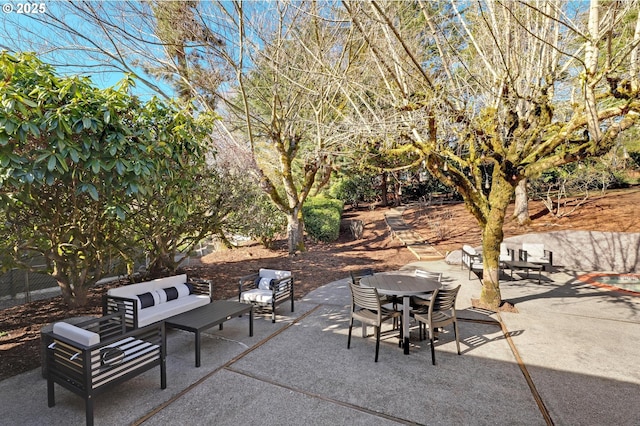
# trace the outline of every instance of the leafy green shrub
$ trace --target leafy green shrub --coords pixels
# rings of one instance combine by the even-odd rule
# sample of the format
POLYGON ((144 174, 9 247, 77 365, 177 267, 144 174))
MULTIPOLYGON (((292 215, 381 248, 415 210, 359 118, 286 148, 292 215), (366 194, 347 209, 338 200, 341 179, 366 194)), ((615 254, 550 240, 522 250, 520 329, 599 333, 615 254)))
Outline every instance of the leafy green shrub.
POLYGON ((329 242, 334 241, 339 237, 341 216, 343 209, 343 201, 336 199, 331 199, 323 197, 309 197, 303 206, 302 212, 306 231, 313 238, 320 241, 329 242))
POLYGON ((375 200, 377 193, 375 180, 377 176, 373 175, 352 174, 354 175, 344 175, 332 185, 330 191, 331 196, 340 200, 357 208, 359 202, 369 202, 375 200))

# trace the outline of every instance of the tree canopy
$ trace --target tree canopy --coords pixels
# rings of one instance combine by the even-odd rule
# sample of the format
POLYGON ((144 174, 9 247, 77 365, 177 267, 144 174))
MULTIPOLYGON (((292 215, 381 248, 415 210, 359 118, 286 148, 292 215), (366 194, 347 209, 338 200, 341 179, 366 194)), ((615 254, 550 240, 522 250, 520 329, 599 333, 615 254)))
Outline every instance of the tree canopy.
POLYGON ((52 68, 39 60, 32 54, 10 55, 5 52, 0 54, 0 195, 4 220, 1 228, 2 240, 3 266, 18 265, 27 266, 25 260, 29 255, 40 254, 45 258, 48 269, 59 283, 66 301, 72 305, 84 303, 87 289, 101 277, 109 255, 116 253, 126 257, 129 249, 126 221, 135 213, 136 201, 156 194, 155 190, 163 179, 179 176, 186 170, 203 163, 205 148, 203 141, 208 131, 210 119, 203 115, 196 121, 185 111, 153 99, 144 103, 128 93, 127 88, 132 82, 126 79, 116 88, 96 89, 86 77, 58 77, 52 68))

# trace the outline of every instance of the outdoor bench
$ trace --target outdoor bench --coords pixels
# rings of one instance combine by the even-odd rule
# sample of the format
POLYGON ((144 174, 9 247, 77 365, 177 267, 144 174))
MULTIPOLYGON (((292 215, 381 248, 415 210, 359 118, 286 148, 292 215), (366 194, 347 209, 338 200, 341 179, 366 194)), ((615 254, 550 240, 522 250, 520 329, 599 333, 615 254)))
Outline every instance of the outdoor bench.
POLYGON ((482 255, 476 251, 477 250, 469 245, 463 245, 461 253, 461 267, 466 267, 469 271, 469 280, 471 277, 471 272, 474 272, 479 278, 483 270, 483 262, 482 255))
POLYGON ((109 289, 103 300, 103 316, 124 309, 127 329, 132 329, 141 327, 161 321, 172 316, 177 315, 207 304, 211 302, 211 285, 210 281, 187 279, 187 274, 183 274, 144 282, 131 284, 120 287, 109 289))
POLYGON ((156 366, 160 366, 161 389, 166 389, 166 342, 164 321, 153 325, 132 330, 127 332, 125 325, 125 313, 122 311, 74 325, 63 322, 53 323, 53 331, 42 334, 47 346, 46 350, 48 406, 52 408, 55 404, 55 383, 85 398, 86 425, 93 425, 94 397, 109 388, 115 386, 156 366))

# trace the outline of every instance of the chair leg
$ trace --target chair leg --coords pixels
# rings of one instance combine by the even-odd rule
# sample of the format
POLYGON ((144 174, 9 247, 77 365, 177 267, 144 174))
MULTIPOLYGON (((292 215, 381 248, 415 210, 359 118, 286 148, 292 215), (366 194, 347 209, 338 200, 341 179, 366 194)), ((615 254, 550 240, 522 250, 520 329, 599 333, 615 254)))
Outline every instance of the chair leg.
POLYGON ((435 355, 434 340, 434 334, 433 329, 430 325, 429 327, 429 335, 431 350, 432 360, 432 364, 435 365, 436 365, 435 355))
POLYGON ((378 362, 378 358, 380 342, 380 331, 381 327, 379 326, 377 326, 375 327, 376 331, 376 345, 375 362, 378 362))
POLYGON ((166 389, 167 385, 166 372, 166 359, 164 355, 163 353, 160 366, 161 374, 161 389, 166 389))
POLYGON ((48 401, 48 407, 52 407, 55 406, 55 393, 54 384, 53 380, 49 379, 47 381, 48 401))
POLYGON ((459 339, 459 334, 458 330, 457 321, 455 321, 453 322, 454 328, 454 335, 456 342, 457 348, 457 352, 459 356, 461 354, 460 350, 459 339))
POLYGON ((94 422, 94 406, 93 397, 94 396, 90 395, 86 398, 85 402, 86 418, 86 425, 89 426, 93 426, 94 422))
POLYGON ((351 318, 350 325, 349 324, 348 339, 348 343, 347 347, 349 350, 350 346, 352 332, 353 322, 353 318, 351 318))

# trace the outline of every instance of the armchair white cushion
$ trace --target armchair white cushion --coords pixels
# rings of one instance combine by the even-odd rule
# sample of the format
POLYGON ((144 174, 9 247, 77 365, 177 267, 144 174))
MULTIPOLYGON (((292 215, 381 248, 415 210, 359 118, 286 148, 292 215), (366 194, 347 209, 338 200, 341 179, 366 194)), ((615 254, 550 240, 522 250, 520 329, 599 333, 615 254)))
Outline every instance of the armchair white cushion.
POLYGON ((275 306, 289 298, 291 302, 291 311, 293 312, 294 308, 293 289, 293 279, 291 271, 269 269, 261 268, 258 273, 246 276, 241 278, 239 284, 239 301, 243 303, 250 303, 262 307, 270 307, 272 310, 272 322, 275 322, 275 306))
POLYGON ((53 333, 79 344, 87 347, 99 344, 100 342, 100 338, 99 334, 64 322, 57 322, 53 324, 53 333))

